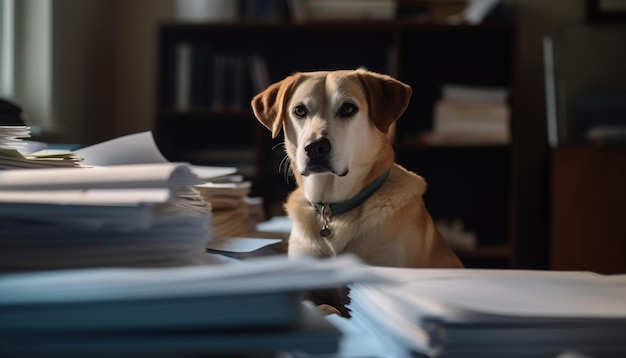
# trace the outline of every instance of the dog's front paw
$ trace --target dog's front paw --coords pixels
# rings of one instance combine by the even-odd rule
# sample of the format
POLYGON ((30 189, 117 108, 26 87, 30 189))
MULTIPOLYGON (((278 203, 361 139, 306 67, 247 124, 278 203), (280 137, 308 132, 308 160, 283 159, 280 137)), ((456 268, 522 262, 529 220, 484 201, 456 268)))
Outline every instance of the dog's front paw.
POLYGON ((338 314, 336 315, 342 316, 341 312, 336 308, 327 304, 321 304, 317 306, 317 308, 318 310, 325 315, 338 314))

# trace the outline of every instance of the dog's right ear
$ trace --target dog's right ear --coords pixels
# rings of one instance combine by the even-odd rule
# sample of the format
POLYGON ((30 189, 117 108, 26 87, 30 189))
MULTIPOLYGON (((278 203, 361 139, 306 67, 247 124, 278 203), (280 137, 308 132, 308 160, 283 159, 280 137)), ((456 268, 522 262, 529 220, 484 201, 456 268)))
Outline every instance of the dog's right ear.
POLYGON ((294 86, 299 76, 297 74, 288 77, 279 82, 272 84, 262 92, 258 94, 252 99, 251 104, 256 118, 267 128, 272 132, 272 138, 275 138, 279 133, 285 119, 285 107, 294 86))

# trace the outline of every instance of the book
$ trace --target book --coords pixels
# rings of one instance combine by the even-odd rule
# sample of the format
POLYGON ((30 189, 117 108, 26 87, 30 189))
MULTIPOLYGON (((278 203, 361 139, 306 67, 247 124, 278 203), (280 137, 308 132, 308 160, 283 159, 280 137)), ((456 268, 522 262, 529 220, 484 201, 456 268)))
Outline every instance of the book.
POLYGON ((185 111, 191 109, 191 80, 193 76, 192 72, 192 44, 184 42, 177 45, 176 50, 175 94, 174 103, 177 110, 185 111))
POLYGON ((213 95, 211 91, 211 84, 213 80, 212 63, 212 57, 213 53, 212 48, 209 44, 203 43, 194 43, 191 48, 190 87, 190 107, 193 109, 209 109, 211 106, 211 99, 213 95))
POLYGON ((252 84, 253 96, 261 92, 271 85, 268 67, 266 60, 264 56, 260 54, 253 54, 248 57, 248 62, 249 72, 252 84))
POLYGON ((350 20, 373 19, 383 20, 394 19, 396 12, 396 2, 388 0, 343 0, 337 1, 315 0, 293 0, 288 3, 292 18, 297 22, 312 20, 350 20))
POLYGON ((475 102, 486 103, 506 103, 510 94, 506 88, 498 87, 470 86, 450 84, 446 84, 442 86, 442 98, 450 100, 475 102))

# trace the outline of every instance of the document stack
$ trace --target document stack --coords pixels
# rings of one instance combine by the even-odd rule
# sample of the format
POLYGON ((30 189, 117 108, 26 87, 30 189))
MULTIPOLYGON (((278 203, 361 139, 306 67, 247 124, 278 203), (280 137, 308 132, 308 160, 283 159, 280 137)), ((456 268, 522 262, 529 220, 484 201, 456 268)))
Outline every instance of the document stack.
POLYGON ((489 88, 453 85, 445 85, 442 89, 442 97, 436 102, 433 115, 433 132, 424 134, 422 139, 426 144, 435 145, 501 145, 510 143, 510 109, 507 101, 509 92, 503 88, 489 88))
POLYGON ((40 169, 7 170, 0 173, 0 271, 67 268, 93 266, 145 266, 187 264, 193 263, 210 239, 210 208, 190 187, 201 182, 186 165, 178 163, 159 163, 86 168, 40 169))
POLYGON ((18 125, 6 126, 0 125, 0 169, 34 168, 67 167, 79 167, 82 159, 73 152, 68 150, 56 150, 44 149, 33 151, 30 150, 28 144, 34 143, 25 141, 24 138, 29 138, 31 131, 30 127, 18 125))
POLYGON ((240 236, 245 236, 252 232, 261 217, 255 209, 257 206, 253 198, 247 197, 251 190, 251 182, 242 180, 239 176, 228 176, 230 177, 193 186, 200 194, 205 201, 211 205, 213 217, 212 223, 213 227, 213 236, 217 239, 240 236))
POLYGON ((305 290, 340 287, 352 282, 372 282, 373 278, 361 269, 363 264, 353 257, 325 260, 303 258, 290 260, 279 256, 244 261, 238 264, 144 269, 128 268, 62 270, 50 272, 0 275, 0 356, 7 357, 45 356, 64 357, 72 356, 187 357, 209 356, 228 357, 273 357, 289 352, 293 356, 312 354, 332 354, 338 350, 341 333, 302 299, 300 293, 305 290))
POLYGON ((583 357, 626 357, 626 275, 607 276, 584 272, 501 270, 456 270, 375 268, 373 272, 395 279, 395 285, 352 284, 350 294, 353 319, 381 339, 391 357, 560 357, 569 355, 583 357))
POLYGON ((171 163, 160 154, 150 131, 117 138, 80 149, 74 153, 84 160, 79 168, 53 168, 33 170, 12 170, 0 171, 0 228, 3 234, 0 240, 0 270, 6 271, 106 266, 154 266, 195 264, 206 260, 205 250, 207 242, 212 239, 211 208, 193 187, 215 177, 233 174, 234 168, 199 167, 183 163, 171 163))
POLYGON ((49 150, 42 146, 43 143, 24 140, 31 137, 31 128, 25 124, 22 114, 22 108, 16 104, 0 98, 0 169, 63 167, 78 167, 82 159, 69 150, 49 150))

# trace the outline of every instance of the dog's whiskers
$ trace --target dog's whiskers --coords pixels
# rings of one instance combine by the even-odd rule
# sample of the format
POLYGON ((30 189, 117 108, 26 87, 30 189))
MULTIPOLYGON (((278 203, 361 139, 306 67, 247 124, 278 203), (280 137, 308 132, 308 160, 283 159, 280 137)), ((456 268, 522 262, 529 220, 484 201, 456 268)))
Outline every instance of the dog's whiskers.
MULTIPOLYGON (((291 168, 290 158, 286 154, 280 161, 278 170, 280 172, 284 170, 284 178, 287 183, 289 183, 289 179, 292 175, 293 174, 291 168)), ((271 149, 273 150, 281 146, 284 151, 285 149, 285 142, 281 142, 277 144, 271 149)))
POLYGON ((284 170, 284 178, 287 183, 289 183, 289 179, 292 175, 292 173, 289 156, 285 155, 281 161, 279 165, 279 172, 284 170))

